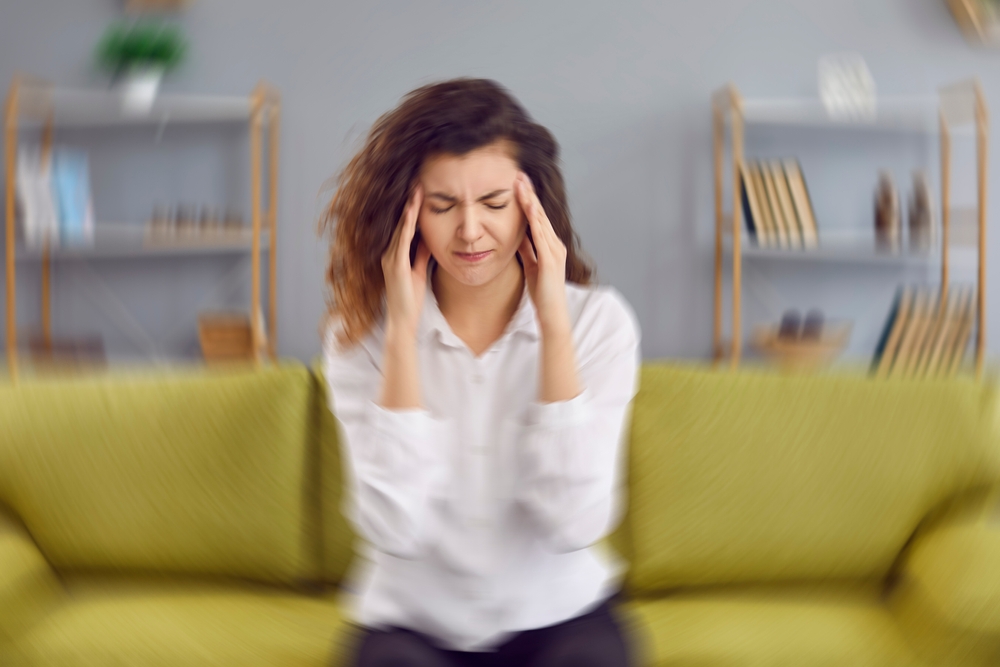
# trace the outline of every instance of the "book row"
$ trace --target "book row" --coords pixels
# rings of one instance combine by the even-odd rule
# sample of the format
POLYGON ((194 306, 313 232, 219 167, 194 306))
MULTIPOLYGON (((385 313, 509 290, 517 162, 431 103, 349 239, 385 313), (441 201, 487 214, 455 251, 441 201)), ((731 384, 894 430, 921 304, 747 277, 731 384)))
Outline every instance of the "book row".
POLYGON ((788 249, 809 249, 818 247, 819 241, 815 215, 798 160, 787 159, 744 163, 741 167, 741 194, 744 217, 750 237, 758 246, 788 249))
POLYGON ((942 298, 940 290, 910 286, 899 288, 895 298, 874 355, 872 370, 878 377, 912 377, 921 378, 954 375, 959 369, 973 331, 976 309, 975 286, 955 286, 942 298))
POLYGON ((87 154, 81 151, 64 147, 57 147, 47 156, 39 148, 23 146, 19 149, 16 170, 16 200, 25 246, 32 249, 41 248, 46 240, 54 247, 89 244, 93 242, 94 220, 87 154))

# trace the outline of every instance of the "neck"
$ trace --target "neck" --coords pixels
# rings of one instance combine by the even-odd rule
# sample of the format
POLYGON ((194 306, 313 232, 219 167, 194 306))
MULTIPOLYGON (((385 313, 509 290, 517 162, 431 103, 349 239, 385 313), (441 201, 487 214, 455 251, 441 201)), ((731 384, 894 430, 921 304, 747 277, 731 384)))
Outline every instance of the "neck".
MULTIPOLYGON (((432 277, 432 287, 440 309, 451 329, 468 343, 470 338, 480 340, 489 339, 490 343, 499 337, 519 307, 524 288, 524 278, 520 264, 515 260, 511 261, 505 270, 488 283, 476 287, 459 283, 451 276, 437 267, 432 277)), ((482 347, 480 343, 469 347, 482 347)))

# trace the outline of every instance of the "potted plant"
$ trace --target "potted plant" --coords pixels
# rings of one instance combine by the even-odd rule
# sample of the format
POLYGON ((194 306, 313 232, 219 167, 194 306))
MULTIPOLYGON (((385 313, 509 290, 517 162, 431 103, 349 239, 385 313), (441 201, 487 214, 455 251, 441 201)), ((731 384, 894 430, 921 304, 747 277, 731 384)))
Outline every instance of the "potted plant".
POLYGON ((124 108, 128 111, 143 112, 151 108, 161 81, 165 73, 175 68, 183 58, 186 46, 177 28, 153 23, 137 23, 129 25, 123 23, 111 26, 97 47, 97 58, 100 65, 111 73, 113 78, 120 86, 124 108))

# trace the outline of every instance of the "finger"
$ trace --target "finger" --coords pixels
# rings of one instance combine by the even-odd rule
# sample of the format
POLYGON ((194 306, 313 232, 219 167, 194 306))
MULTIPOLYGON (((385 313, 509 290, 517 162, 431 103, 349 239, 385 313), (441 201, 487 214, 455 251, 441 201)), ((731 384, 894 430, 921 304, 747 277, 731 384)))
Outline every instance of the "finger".
POLYGON ((522 172, 523 180, 527 186, 529 191, 533 209, 539 217, 540 226, 545 234, 545 240, 553 245, 561 242, 544 210, 530 177, 522 172))
POLYGON ((537 256, 531 241, 527 235, 525 235, 519 247, 518 252, 521 256, 526 268, 531 269, 537 266, 537 256))
POLYGON ((397 258, 401 262, 405 261, 409 266, 409 251, 411 243, 415 235, 417 221, 419 217, 420 206, 422 202, 422 190, 418 183, 410 198, 404 211, 402 223, 398 226, 399 236, 395 250, 397 258))
POLYGON ((402 213, 393 231, 389 245, 386 251, 386 255, 395 256, 397 250, 400 244, 400 240, 404 232, 406 221, 412 200, 412 193, 405 205, 402 213))
POLYGON ((515 193, 519 204, 526 218, 530 219, 533 201, 527 188, 523 173, 519 173, 514 185, 515 193))
POLYGON ((530 190, 530 180, 523 174, 518 187, 524 202, 523 206, 531 233, 536 256, 547 252, 551 241, 544 228, 546 219, 537 198, 530 190))
POLYGON ((427 269, 431 254, 429 248, 421 238, 418 244, 413 269, 414 274, 421 277, 426 277, 427 269))

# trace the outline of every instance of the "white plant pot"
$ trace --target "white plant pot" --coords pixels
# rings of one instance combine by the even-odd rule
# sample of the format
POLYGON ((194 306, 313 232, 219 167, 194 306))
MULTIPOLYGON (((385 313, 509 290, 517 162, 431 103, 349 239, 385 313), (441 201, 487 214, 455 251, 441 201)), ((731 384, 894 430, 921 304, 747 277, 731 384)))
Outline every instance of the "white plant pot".
POLYGON ((130 114, 145 114, 151 110, 157 94, 159 86, 164 74, 164 68, 156 66, 138 66, 128 69, 119 83, 123 112, 130 114))

